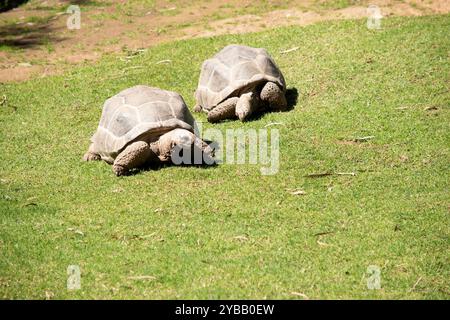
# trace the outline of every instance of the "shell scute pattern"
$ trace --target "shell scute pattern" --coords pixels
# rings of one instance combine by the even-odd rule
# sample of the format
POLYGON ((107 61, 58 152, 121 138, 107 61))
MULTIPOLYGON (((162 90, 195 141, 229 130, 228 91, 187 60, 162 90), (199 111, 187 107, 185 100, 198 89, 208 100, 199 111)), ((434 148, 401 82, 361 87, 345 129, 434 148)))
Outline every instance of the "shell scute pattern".
POLYGON ((118 94, 106 100, 98 128, 92 139, 94 146, 94 151, 100 155, 103 160, 111 163, 125 146, 140 137, 145 136, 145 139, 154 140, 158 138, 161 134, 176 128, 181 128, 193 131, 195 121, 188 109, 182 97, 178 93, 145 86, 136 86, 124 90, 118 94))
POLYGON ((273 59, 265 49, 259 48, 255 48, 239 45, 229 45, 224 48, 212 58, 207 60, 203 63, 198 86, 195 96, 198 105, 207 111, 211 110, 220 103, 230 97, 237 96, 243 92, 248 91, 267 81, 275 82, 285 91, 286 87, 285 80, 282 74, 273 59))

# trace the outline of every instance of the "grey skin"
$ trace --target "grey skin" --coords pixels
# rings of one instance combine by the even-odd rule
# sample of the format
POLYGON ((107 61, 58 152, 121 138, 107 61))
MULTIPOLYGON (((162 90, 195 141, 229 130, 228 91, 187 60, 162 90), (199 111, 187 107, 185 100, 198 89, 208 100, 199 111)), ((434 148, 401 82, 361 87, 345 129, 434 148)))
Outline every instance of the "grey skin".
POLYGON ((228 45, 212 58, 207 60, 203 63, 198 88, 195 95, 197 104, 193 111, 203 111, 207 113, 208 121, 213 122, 229 119, 238 118, 242 121, 247 120, 253 113, 264 110, 283 111, 287 109, 287 103, 285 95, 286 87, 283 75, 273 60, 265 49, 236 45, 228 45))
POLYGON ((126 175, 131 170, 147 164, 167 162, 171 160, 172 152, 176 149, 198 148, 207 156, 213 157, 211 148, 194 134, 194 120, 181 96, 176 93, 146 86, 136 86, 125 90, 106 101, 104 105, 101 119, 97 130, 91 139, 91 143, 83 158, 86 161, 104 160, 112 165, 113 171, 117 176, 126 175))

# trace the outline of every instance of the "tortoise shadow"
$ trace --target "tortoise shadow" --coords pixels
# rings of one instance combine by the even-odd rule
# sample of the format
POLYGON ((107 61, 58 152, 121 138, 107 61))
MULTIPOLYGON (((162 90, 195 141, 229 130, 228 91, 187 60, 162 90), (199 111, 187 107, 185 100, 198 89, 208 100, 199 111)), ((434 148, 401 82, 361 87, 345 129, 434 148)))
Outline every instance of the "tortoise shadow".
POLYGON ((284 112, 291 111, 297 105, 298 99, 299 94, 297 88, 293 87, 286 90, 286 94, 285 94, 287 102, 287 110, 284 112))
POLYGON ((287 102, 287 106, 286 110, 280 111, 274 111, 270 110, 259 112, 257 112, 253 114, 249 117, 248 121, 255 121, 261 119, 266 113, 281 112, 288 112, 293 110, 297 104, 299 95, 298 90, 294 87, 287 89, 285 94, 287 102))
POLYGON ((145 173, 145 172, 154 171, 158 171, 163 170, 167 168, 173 167, 190 168, 198 168, 206 170, 210 169, 215 168, 218 166, 216 163, 210 164, 204 164, 206 163, 198 164, 182 164, 176 165, 170 162, 165 162, 167 163, 149 164, 148 164, 132 170, 131 169, 127 176, 133 176, 145 173))
MULTIPOLYGON (((191 157, 187 163, 175 164, 171 161, 158 163, 148 163, 144 165, 130 171, 126 176, 131 176, 140 174, 149 171, 158 171, 167 168, 172 167, 193 168, 191 167, 199 168, 207 170, 208 169, 216 168, 218 165, 214 158, 208 158, 208 161, 205 161, 205 156, 201 150, 197 149, 192 152, 191 157), (194 156, 198 151, 202 156, 202 161, 200 162, 195 160, 194 156)), ((213 143, 212 141, 205 141, 209 145, 213 143)))

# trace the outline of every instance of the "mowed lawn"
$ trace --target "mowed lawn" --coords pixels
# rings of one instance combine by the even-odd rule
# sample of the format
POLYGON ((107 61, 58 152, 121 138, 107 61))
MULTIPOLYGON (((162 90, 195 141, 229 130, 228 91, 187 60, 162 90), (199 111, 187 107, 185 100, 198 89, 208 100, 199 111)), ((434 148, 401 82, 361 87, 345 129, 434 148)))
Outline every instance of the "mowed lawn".
MULTIPOLYGON (((450 214, 449 178, 450 144, 449 82, 450 15, 415 18, 383 19, 382 30, 368 30, 365 20, 330 22, 304 27, 287 27, 268 32, 175 42, 151 48, 144 52, 110 55, 97 64, 77 68, 66 74, 1 86, 0 121, 0 297, 44 299, 113 298, 179 299, 184 298, 213 299, 217 298, 300 299, 369 298, 448 299, 450 294, 449 246, 450 214), (289 88, 295 88, 299 94, 296 105, 289 112, 268 114, 249 122, 230 121, 214 125, 204 123, 203 128, 243 129, 278 129, 280 133, 280 168, 276 175, 262 176, 259 165, 238 165, 224 164, 209 168, 193 167, 167 167, 117 179, 105 162, 83 163, 81 159, 97 126, 104 100, 123 89, 138 84, 146 84, 180 92, 192 111, 201 62, 231 42, 267 48, 283 71, 289 88), (78 265, 81 269, 81 290, 68 291, 66 287, 68 265, 78 265), (367 268, 371 265, 380 267, 381 290, 367 289, 367 268), (306 176, 326 172, 356 173, 351 175, 306 176), (303 195, 291 195, 292 189, 305 191, 303 195), (296 47, 300 48, 285 54, 280 52, 296 47)), ((205 114, 194 114, 198 121, 206 121, 205 114)))

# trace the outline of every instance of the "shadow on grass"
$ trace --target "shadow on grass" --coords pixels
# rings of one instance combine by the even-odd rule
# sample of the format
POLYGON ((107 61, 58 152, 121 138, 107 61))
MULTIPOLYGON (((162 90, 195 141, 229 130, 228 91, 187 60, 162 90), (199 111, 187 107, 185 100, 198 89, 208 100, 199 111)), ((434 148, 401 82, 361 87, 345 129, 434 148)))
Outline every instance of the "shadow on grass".
MULTIPOLYGON (((54 14, 50 14, 49 16, 43 17, 38 17, 30 16, 28 21, 17 23, 13 21, 8 22, 0 26, 0 47, 8 47, 12 49, 27 49, 43 45, 52 45, 52 43, 59 42, 67 39, 56 35, 60 31, 65 27, 56 27, 52 22, 58 17, 54 14)), ((72 4, 81 5, 97 5, 97 1, 83 0, 72 0, 70 1, 63 1, 67 3, 67 7, 72 4)), ((29 10, 48 10, 52 7, 47 6, 42 3, 39 3, 34 7, 29 10)), ((26 14, 28 9, 24 9, 26 14)), ((16 1, 23 3, 24 1, 16 1)))
MULTIPOLYGON (((38 19, 31 24, 29 23, 19 23, 11 22, 0 27, 0 47, 8 47, 12 49, 27 49, 43 45, 48 45, 65 40, 66 38, 55 35, 64 27, 56 27, 52 25, 52 20, 57 16, 50 16, 44 18, 38 19)), ((64 11, 71 5, 90 6, 105 6, 105 3, 89 0, 65 0, 67 7, 64 11)), ((38 3, 32 10, 48 10, 52 8, 41 3, 38 3)), ((16 1, 23 3, 24 1, 16 1)))
MULTIPOLYGON (((293 110, 297 103, 299 94, 298 95, 298 90, 294 87, 287 89, 285 94, 287 102, 287 109, 280 112, 288 112, 292 110, 293 110)), ((266 109, 255 113, 251 115, 250 116, 248 120, 249 121, 255 121, 261 119, 264 115, 265 113, 272 112, 279 112, 281 111, 276 111, 268 109, 269 110, 266 109)))
POLYGON ((12 9, 15 8, 28 1, 29 0, 0 0, 0 12, 4 12, 12 9))
POLYGON ((286 94, 285 94, 287 102, 287 110, 285 111, 289 111, 292 110, 296 106, 298 99, 299 94, 297 89, 294 87, 286 89, 286 94))
POLYGON ((0 46, 6 46, 15 49, 27 49, 42 45, 46 45, 64 40, 64 38, 55 36, 55 32, 59 29, 54 27, 48 22, 42 22, 31 25, 24 23, 16 24, 14 23, 0 27, 0 46))
POLYGON ((130 170, 125 176, 133 176, 145 173, 145 172, 154 171, 159 171, 168 168, 172 167, 191 168, 195 167, 196 168, 200 168, 206 170, 216 168, 218 165, 215 163, 210 165, 206 164, 185 164, 177 165, 170 163, 172 162, 166 162, 168 163, 152 164, 148 164, 135 169, 130 170))
MULTIPOLYGON (((215 168, 219 165, 215 162, 213 158, 208 158, 208 163, 203 159, 206 157, 203 152, 199 150, 194 150, 191 154, 190 163, 184 163, 177 165, 171 161, 158 163, 148 163, 135 169, 129 171, 125 176, 131 176, 139 174, 144 172, 151 171, 158 171, 170 167, 175 167, 190 168, 194 167, 197 168, 206 169, 204 170, 215 168), (201 154, 202 158, 201 163, 197 163, 196 159, 193 156, 198 152, 197 154, 201 154)), ((206 141, 210 145, 214 143, 211 141, 206 141)), ((180 157, 184 159, 182 154, 180 154, 180 157)))

